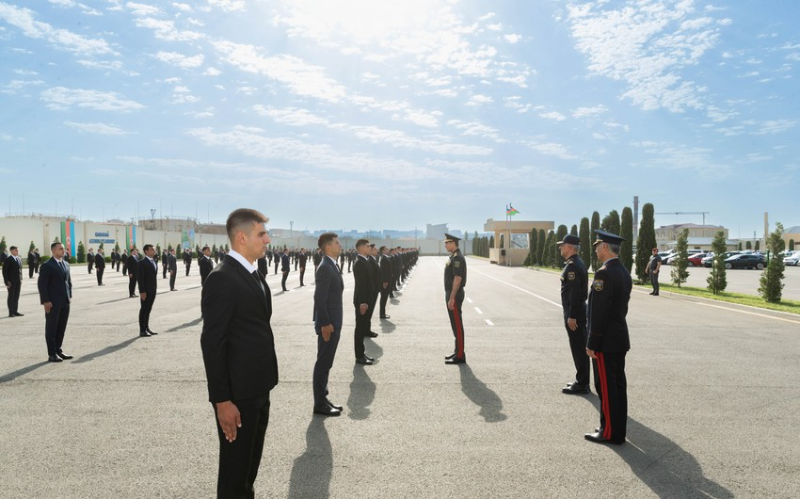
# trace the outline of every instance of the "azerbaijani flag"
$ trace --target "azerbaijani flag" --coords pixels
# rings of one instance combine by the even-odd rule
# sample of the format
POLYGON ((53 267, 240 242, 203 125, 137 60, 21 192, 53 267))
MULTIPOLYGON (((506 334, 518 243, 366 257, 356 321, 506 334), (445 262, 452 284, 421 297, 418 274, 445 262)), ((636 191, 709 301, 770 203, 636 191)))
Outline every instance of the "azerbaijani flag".
POLYGON ((507 216, 513 216, 518 214, 520 212, 517 210, 509 203, 506 208, 506 212, 507 216))

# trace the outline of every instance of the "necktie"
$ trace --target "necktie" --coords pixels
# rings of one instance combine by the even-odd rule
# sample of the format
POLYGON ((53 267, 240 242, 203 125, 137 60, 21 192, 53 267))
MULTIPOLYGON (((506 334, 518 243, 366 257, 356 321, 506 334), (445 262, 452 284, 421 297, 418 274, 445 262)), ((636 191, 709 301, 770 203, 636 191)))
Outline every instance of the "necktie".
POLYGON ((58 261, 59 265, 63 273, 66 274, 66 269, 63 261, 58 261))
POLYGON ((258 283, 260 288, 261 288, 262 293, 266 296, 266 291, 260 277, 258 270, 252 272, 252 274, 258 283))

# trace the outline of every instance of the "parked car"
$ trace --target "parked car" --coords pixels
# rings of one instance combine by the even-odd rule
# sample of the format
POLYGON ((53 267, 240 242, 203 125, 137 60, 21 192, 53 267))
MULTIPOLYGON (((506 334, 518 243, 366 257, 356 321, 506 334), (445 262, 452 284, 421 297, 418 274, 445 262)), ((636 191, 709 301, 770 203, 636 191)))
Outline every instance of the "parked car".
POLYGON ((661 257, 662 263, 662 265, 666 265, 668 264, 668 260, 675 256, 676 254, 678 254, 673 251, 669 251, 665 252, 660 252, 657 254, 661 257))
POLYGON ((692 266, 698 267, 702 265, 702 262, 704 258, 709 254, 705 253, 695 253, 697 254, 690 255, 688 259, 689 265, 692 266))
POLYGON ((790 266, 798 266, 800 263, 800 251, 794 251, 790 252, 786 252, 788 256, 785 256, 783 261, 785 265, 790 266))
MULTIPOLYGON (((703 267, 711 267, 713 262, 714 254, 713 252, 709 252, 706 257, 702 261, 703 267)), ((723 256, 724 259, 727 259, 731 257, 742 253, 738 251, 729 251, 731 252, 726 252, 723 256)))
POLYGON ((725 261, 725 269, 755 269, 762 270, 766 265, 766 260, 763 256, 755 254, 740 254, 729 257, 725 261))

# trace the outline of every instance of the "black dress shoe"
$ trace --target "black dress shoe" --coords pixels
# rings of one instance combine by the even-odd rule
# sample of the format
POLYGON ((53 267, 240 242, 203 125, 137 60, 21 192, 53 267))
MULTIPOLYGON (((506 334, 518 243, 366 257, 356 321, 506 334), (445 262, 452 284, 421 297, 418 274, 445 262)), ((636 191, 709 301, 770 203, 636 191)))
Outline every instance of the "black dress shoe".
POLYGON ((315 406, 312 413, 325 416, 333 416, 333 417, 341 415, 341 411, 327 405, 323 407, 315 406))
POLYGON ((15 313, 14 316, 19 317, 21 317, 25 315, 20 313, 19 313, 15 313))
POLYGON ((48 362, 62 362, 62 359, 60 358, 56 355, 53 355, 48 357, 48 362))
POLYGON ((607 439, 603 435, 599 430, 594 433, 588 433, 584 435, 584 438, 589 441, 596 443, 604 443, 616 445, 620 445, 624 443, 624 439, 620 441, 607 439))
POLYGON ((72 356, 67 354, 62 351, 56 353, 56 356, 64 360, 69 360, 75 358, 72 356))
POLYGON ((571 383, 562 388, 562 393, 569 394, 589 394, 589 388, 585 385, 581 385, 577 383, 571 383))
POLYGON ((379 319, 390 319, 390 316, 388 315, 384 315, 379 317, 381 318, 379 319))
POLYGON ((356 359, 356 363, 358 364, 367 365, 373 365, 374 361, 369 359, 365 356, 356 359))
POLYGON ((326 399, 326 401, 327 405, 333 409, 337 410, 341 412, 343 408, 342 406, 337 405, 333 404, 330 400, 326 399))
POLYGON ((369 337, 373 338, 378 337, 378 333, 376 333, 371 331, 367 333, 365 333, 366 338, 367 337, 369 337))
POLYGON ((138 296, 136 295, 133 294, 129 295, 129 298, 134 298, 138 296))
POLYGON ((445 364, 451 365, 456 364, 465 364, 466 362, 466 358, 465 356, 460 358, 454 356, 450 358, 446 360, 445 359, 445 364))
POLYGON ((141 337, 151 337, 151 334, 146 331, 141 331, 139 335, 141 337))
POLYGON ((453 353, 445 357, 445 360, 452 359, 457 354, 453 353))
POLYGON ((151 330, 148 329, 145 331, 151 335, 156 335, 159 333, 154 332, 151 330))
POLYGON ((375 359, 366 355, 364 355, 364 359, 365 358, 370 361, 373 362, 375 361, 375 359))

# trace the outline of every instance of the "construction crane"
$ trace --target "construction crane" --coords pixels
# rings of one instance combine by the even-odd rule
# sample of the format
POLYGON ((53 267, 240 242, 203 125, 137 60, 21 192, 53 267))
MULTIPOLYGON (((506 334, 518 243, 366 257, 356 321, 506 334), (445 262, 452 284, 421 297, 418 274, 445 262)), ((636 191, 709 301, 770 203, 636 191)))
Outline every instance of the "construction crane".
POLYGON ((659 213, 653 213, 656 215, 702 215, 703 219, 703 225, 705 225, 705 219, 706 215, 710 215, 710 212, 661 212, 659 213))

